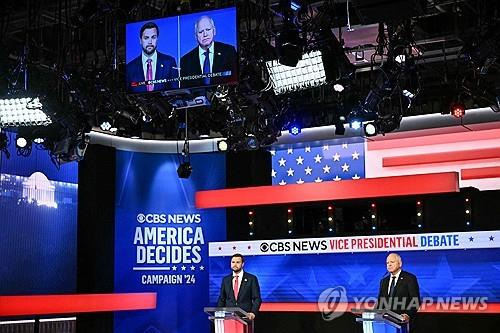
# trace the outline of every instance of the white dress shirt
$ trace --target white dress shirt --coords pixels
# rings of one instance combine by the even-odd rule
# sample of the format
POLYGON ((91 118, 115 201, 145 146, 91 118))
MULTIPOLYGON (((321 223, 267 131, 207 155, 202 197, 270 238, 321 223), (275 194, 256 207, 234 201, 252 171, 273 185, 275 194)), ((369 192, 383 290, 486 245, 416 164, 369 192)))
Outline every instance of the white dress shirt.
MULTIPOLYGON (((199 59, 200 63, 201 73, 203 73, 203 70, 205 58, 205 50, 203 49, 199 46, 198 48, 199 52, 199 59)), ((213 69, 214 51, 214 42, 212 42, 212 43, 208 50, 209 52, 210 68, 210 72, 213 72, 212 67, 213 69)))
POLYGON ((155 80, 156 69, 157 59, 157 53, 156 51, 149 57, 142 52, 142 60, 144 76, 144 80, 146 80, 147 76, 147 60, 150 59, 152 60, 151 64, 152 68, 152 80, 155 80))
POLYGON ((239 295, 239 291, 241 286, 243 275, 243 270, 242 270, 237 274, 233 272, 232 285, 234 289, 234 287, 235 277, 238 276, 238 293, 239 295))
POLYGON ((398 282, 400 273, 401 273, 401 268, 397 273, 393 275, 391 273, 391 276, 389 278, 389 282, 387 291, 388 295, 390 291, 390 287, 392 279, 395 276, 396 277, 394 285, 394 289, 395 288, 398 282))

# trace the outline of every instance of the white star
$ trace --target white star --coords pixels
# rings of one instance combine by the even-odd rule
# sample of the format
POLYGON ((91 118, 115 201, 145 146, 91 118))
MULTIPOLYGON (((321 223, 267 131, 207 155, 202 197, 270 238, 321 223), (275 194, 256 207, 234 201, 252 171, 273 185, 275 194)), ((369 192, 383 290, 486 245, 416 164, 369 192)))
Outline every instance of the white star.
POLYGON ((174 265, 172 268, 173 271, 176 271, 177 269, 176 265, 175 267, 174 265))
POLYGON ((337 174, 336 177, 332 180, 336 181, 340 181, 341 179, 337 174))
POLYGON ((279 166, 285 166, 286 162, 286 161, 283 157, 277 162, 279 162, 279 166))
POLYGON ((305 148, 305 152, 311 152, 311 147, 310 146, 306 146, 305 148))
POLYGON ((273 178, 276 178, 277 173, 273 168, 271 174, 273 178))
POLYGON ((356 174, 352 177, 353 180, 357 180, 361 178, 361 177, 356 174))
POLYGON ((286 185, 286 182, 283 180, 282 179, 279 183, 279 185, 286 185))
POLYGON ((294 172, 295 171, 291 168, 290 167, 287 171, 287 175, 289 176, 293 176, 294 172))
POLYGON ((296 181, 297 184, 303 184, 304 183, 304 179, 303 181, 300 177, 299 180, 296 181))
POLYGON ((323 181, 319 176, 314 180, 314 182, 319 183, 323 181))
POLYGON ((349 170, 349 165, 345 163, 343 163, 345 164, 340 167, 342 167, 342 171, 344 172, 348 172, 349 170))
POLYGON ((331 167, 327 165, 326 164, 323 168, 324 173, 330 173, 330 171, 331 167))
POLYGON ((340 161, 340 157, 342 157, 336 152, 334 156, 333 154, 333 161, 340 161))
POLYGON ((185 271, 186 270, 186 266, 182 265, 184 266, 181 266, 181 270, 185 271))
POLYGON ((200 266, 199 268, 202 272, 203 271, 205 267, 204 266, 200 266))
POLYGON ((318 154, 314 157, 315 163, 321 163, 322 156, 321 156, 318 154))
POLYGON ((309 166, 305 169, 304 170, 306 174, 307 175, 311 175, 312 174, 312 170, 309 166))
POLYGON ((287 154, 293 154, 293 148, 288 148, 287 150, 287 154))
POLYGON ((190 267, 193 272, 195 270, 195 266, 192 266, 190 267))
POLYGON ((303 159, 300 155, 296 160, 298 166, 299 164, 303 165, 304 157, 303 159))
POLYGON ((348 144, 347 143, 343 143, 342 146, 343 149, 347 149, 348 148, 348 144))
POLYGON ((324 145, 323 148, 323 150, 329 150, 329 146, 328 145, 324 145))
POLYGON ((274 149, 272 150, 270 150, 271 155, 274 156, 275 156, 276 152, 274 149))
POLYGON ((359 155, 361 155, 356 151, 355 150, 352 154, 351 153, 353 160, 357 160, 359 159, 359 155))

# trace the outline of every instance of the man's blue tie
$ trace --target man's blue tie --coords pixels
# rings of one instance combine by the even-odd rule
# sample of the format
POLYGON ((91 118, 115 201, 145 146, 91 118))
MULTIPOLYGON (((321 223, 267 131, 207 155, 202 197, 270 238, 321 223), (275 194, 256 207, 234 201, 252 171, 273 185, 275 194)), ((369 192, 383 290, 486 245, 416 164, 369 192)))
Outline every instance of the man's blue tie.
POLYGON ((396 276, 392 276, 392 280, 391 280, 389 292, 389 296, 393 296, 395 285, 396 276))
MULTIPOLYGON (((207 74, 211 72, 210 67, 210 61, 209 54, 209 50, 208 50, 203 53, 205 57, 203 67, 203 74, 207 74)), ((208 78, 204 78, 204 84, 206 85, 210 84, 210 78, 206 77, 208 78)))

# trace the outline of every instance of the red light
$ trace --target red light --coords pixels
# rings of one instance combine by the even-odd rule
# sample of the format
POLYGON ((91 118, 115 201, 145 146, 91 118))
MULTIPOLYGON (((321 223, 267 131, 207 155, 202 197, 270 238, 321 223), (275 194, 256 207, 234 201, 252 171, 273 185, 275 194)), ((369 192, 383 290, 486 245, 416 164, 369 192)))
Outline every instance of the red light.
POLYGON ((417 205, 421 205, 421 202, 419 201, 417 201, 417 205))
POLYGON ((377 207, 376 206, 375 203, 372 203, 371 206, 373 208, 377 207))
POLYGON ((249 211, 248 213, 249 215, 253 215, 253 211, 249 211))
POLYGON ((457 118, 462 118, 465 114, 465 106, 463 103, 459 102, 456 102, 451 105, 450 110, 451 115, 452 115, 457 118))

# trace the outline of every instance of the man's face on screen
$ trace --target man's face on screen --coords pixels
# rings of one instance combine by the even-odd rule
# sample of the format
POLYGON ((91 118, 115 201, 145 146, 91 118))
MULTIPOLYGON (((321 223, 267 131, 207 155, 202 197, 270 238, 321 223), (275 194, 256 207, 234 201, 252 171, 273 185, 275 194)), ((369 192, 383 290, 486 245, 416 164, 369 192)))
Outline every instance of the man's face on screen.
POLYGON ((211 22, 208 18, 204 18, 199 21, 197 28, 197 39, 200 46, 204 49, 205 49, 209 48, 211 44, 216 33, 215 28, 216 27, 212 26, 211 22))
POLYGON ((150 55, 154 53, 156 49, 158 36, 156 28, 149 28, 151 29, 146 29, 144 30, 140 40, 143 52, 148 55, 150 55))
POLYGON ((388 256, 386 260, 386 264, 388 272, 393 273, 397 273, 401 267, 401 263, 398 257, 392 254, 388 256))
POLYGON ((244 264, 241 257, 233 257, 231 260, 231 268, 233 272, 238 273, 240 272, 243 267, 244 264))

